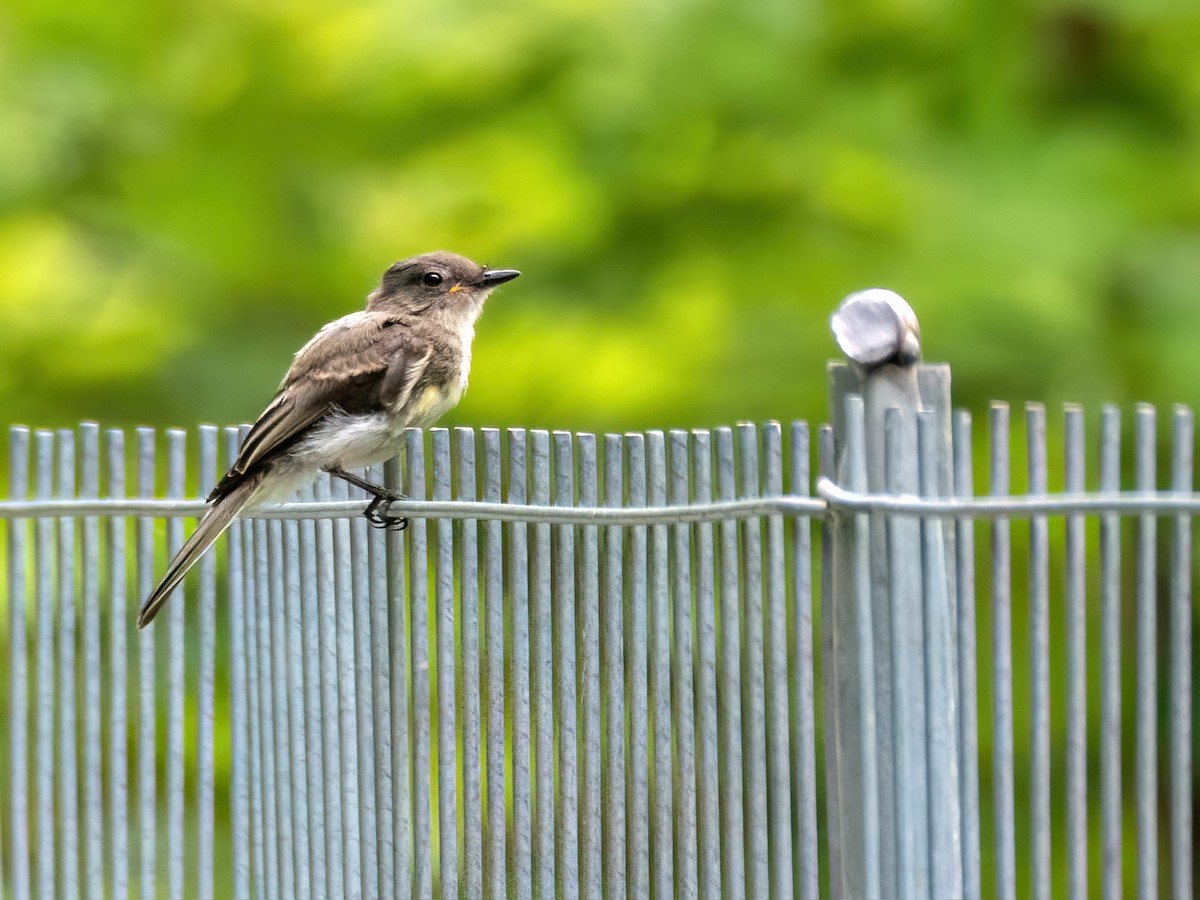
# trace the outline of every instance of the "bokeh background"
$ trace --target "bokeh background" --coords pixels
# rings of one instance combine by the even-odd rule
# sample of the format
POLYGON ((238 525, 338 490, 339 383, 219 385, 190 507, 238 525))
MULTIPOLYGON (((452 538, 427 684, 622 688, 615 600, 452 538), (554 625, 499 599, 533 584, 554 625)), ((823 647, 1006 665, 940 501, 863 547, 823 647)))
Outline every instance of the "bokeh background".
MULTIPOLYGON (((526 274, 493 298, 478 331, 470 392, 444 423, 616 430, 718 425, 744 419, 826 419, 824 362, 834 351, 826 316, 846 292, 878 284, 903 292, 921 316, 927 357, 953 364, 956 402, 982 417, 989 399, 1087 402, 1092 431, 1098 401, 1194 401, 1200 394, 1200 302, 1200 15, 1167 3, 738 2, 734 0, 513 2, 278 0, 96 4, 3 0, 0 24, 0 422, 43 426, 229 423, 252 419, 266 403, 294 352, 323 322, 357 308, 388 263, 416 252, 443 247, 526 274)), ((1027 621, 1016 609, 1018 759, 1027 751, 1027 621)), ((1062 787, 1061 716, 1055 722, 1055 791, 1062 787)), ((1065 890, 1064 857, 1056 853, 1056 885, 1065 890)), ((1092 854, 1098 846, 1098 803, 1093 803, 1092 854)), ((986 751, 990 732, 986 705, 979 716, 986 751)))
POLYGON ((978 409, 989 397, 1168 402, 1200 394, 1194 347, 1200 315, 1192 290, 1200 275, 1200 18, 1168 4, 667 2, 230 2, 178 3, 137 0, 106 6, 6 0, 0 12, 0 406, 5 420, 64 426, 87 416, 111 425, 246 421, 262 409, 296 349, 323 322, 357 308, 390 261, 440 247, 527 273, 494 299, 480 328, 470 393, 447 422, 608 429, 718 424, 744 418, 825 417, 822 361, 833 352, 826 316, 847 291, 878 284, 902 291, 921 315, 929 357, 954 364, 957 401, 978 409))

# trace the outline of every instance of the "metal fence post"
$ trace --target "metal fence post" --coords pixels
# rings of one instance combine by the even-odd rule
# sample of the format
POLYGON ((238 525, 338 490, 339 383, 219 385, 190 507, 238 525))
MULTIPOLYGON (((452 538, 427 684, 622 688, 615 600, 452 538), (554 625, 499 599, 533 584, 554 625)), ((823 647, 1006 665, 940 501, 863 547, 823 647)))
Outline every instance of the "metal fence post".
MULTIPOLYGON (((963 868, 957 758, 963 737, 958 718, 958 660, 954 530, 940 521, 861 513, 837 516, 832 526, 832 595, 822 618, 826 690, 827 768, 830 840, 841 844, 831 867, 831 891, 836 896, 962 896, 963 868)), ((947 496, 953 492, 949 368, 943 365, 885 366, 869 371, 834 362, 829 369, 834 447, 834 479, 849 490, 947 496)))

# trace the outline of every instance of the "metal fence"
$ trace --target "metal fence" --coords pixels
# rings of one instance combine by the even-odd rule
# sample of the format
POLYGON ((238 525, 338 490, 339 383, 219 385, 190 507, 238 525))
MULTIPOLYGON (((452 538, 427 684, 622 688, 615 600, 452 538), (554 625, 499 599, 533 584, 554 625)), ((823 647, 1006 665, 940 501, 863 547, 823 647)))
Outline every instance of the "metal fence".
POLYGON ((132 631, 132 607, 148 592, 203 494, 239 444, 238 429, 167 432, 163 467, 157 433, 80 430, 10 432, 9 497, 3 502, 7 628, 0 666, 8 685, 0 787, 0 883, 10 896, 657 897, 1089 895, 1192 896, 1191 594, 1192 437, 1190 412, 1174 414, 1169 492, 1157 492, 1154 410, 1137 408, 1134 493, 1120 494, 1119 413, 1102 413, 1098 493, 1086 494, 1083 411, 1066 410, 1063 473, 1048 463, 1045 410, 1027 410, 1027 453, 1010 460, 1008 407, 991 408, 988 495, 974 494, 969 415, 949 411, 949 373, 942 366, 864 380, 840 366, 832 372, 833 422, 816 436, 820 479, 810 478, 810 433, 805 423, 604 436, 510 429, 412 431, 384 476, 413 499, 392 508, 412 519, 405 533, 370 530, 354 490, 323 478, 298 500, 237 523, 150 629, 132 631), (1120 720, 1132 642, 1135 728, 1120 720), (990 574, 976 612, 975 545, 990 574), (1125 519, 1134 519, 1132 564, 1121 566, 1125 519), (1028 478, 1026 494, 1011 496, 1012 469, 1028 478))

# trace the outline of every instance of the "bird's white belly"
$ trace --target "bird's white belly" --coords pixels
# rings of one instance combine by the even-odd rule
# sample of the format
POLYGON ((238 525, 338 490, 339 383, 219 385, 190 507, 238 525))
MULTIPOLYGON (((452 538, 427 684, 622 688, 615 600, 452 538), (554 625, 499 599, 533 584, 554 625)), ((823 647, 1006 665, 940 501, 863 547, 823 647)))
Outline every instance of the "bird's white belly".
POLYGON ((355 468, 367 466, 389 459, 397 453, 400 433, 393 418, 383 413, 366 415, 343 415, 331 416, 315 427, 310 433, 293 451, 291 455, 296 463, 321 469, 332 468, 355 468))
POLYGON ((341 415, 328 418, 318 425, 299 443, 272 463, 271 474, 252 497, 246 508, 288 500, 300 489, 312 481, 320 471, 336 468, 343 469, 361 468, 388 460, 399 452, 401 431, 394 428, 394 420, 382 413, 368 415, 341 415))

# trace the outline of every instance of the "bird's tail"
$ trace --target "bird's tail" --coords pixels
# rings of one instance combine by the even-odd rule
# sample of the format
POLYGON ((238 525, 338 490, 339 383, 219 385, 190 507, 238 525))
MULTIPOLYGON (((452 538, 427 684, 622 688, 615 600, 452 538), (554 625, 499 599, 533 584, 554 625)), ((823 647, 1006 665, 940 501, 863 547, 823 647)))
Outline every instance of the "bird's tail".
POLYGON ((202 516, 195 530, 173 558, 163 577, 141 607, 137 619, 137 628, 142 628, 152 621, 162 606, 189 571, 216 540, 230 525, 238 514, 250 501, 263 479, 266 471, 260 471, 247 477, 239 484, 211 505, 202 516))

